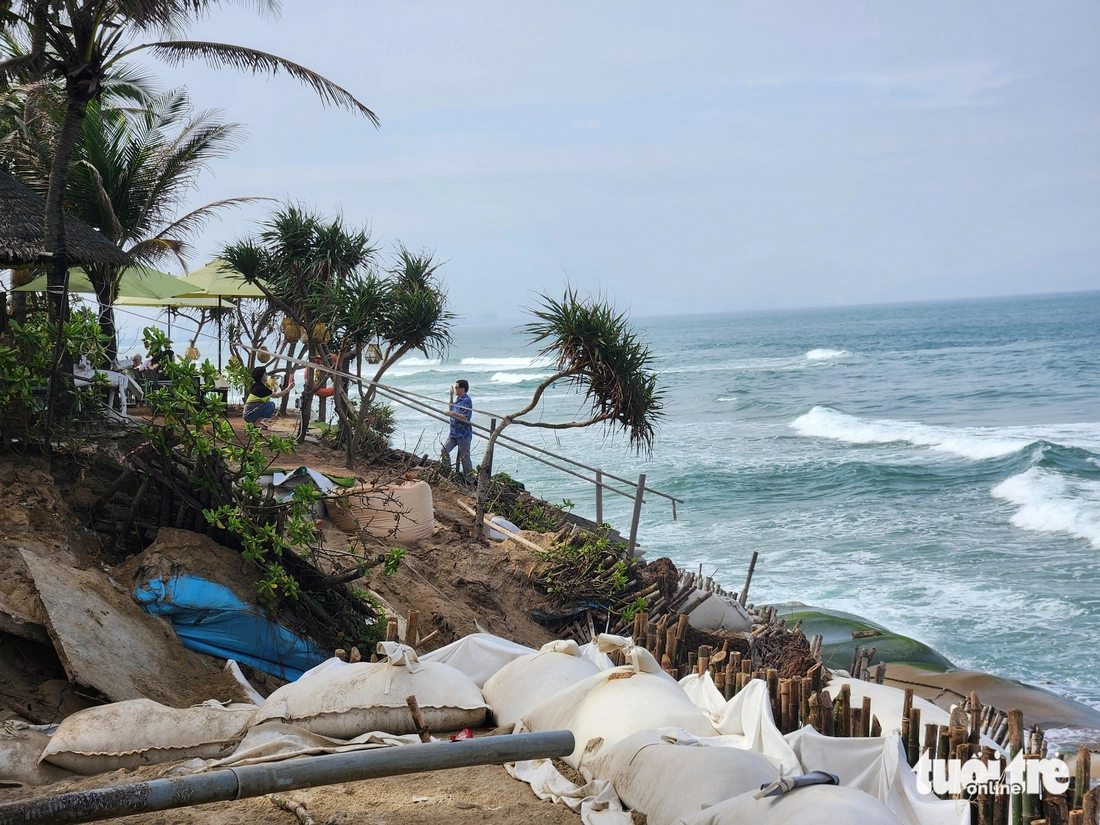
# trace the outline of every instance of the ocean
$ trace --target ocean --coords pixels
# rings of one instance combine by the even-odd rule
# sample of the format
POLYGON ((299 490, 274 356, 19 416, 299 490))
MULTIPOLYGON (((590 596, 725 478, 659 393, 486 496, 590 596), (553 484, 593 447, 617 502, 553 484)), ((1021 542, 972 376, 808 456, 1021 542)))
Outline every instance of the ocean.
MULTIPOLYGON (((754 603, 796 602, 854 613, 932 646, 958 666, 1031 683, 1100 709, 1100 293, 909 305, 637 319, 632 322, 652 348, 666 394, 666 411, 651 456, 635 456, 623 437, 597 429, 556 431, 511 426, 507 434, 631 480, 645 472, 648 486, 682 499, 674 519, 668 500, 649 494, 642 511, 638 540, 650 559, 668 555, 681 568, 702 569, 730 590, 740 590, 752 551, 760 554, 749 595, 754 603)), ((551 372, 517 327, 459 328, 445 362, 407 357, 383 379, 396 387, 443 399, 456 378, 468 379, 479 422, 523 408, 538 381, 551 372)), ((521 480, 532 493, 556 503, 571 500, 578 515, 595 515, 593 485, 498 447, 493 466, 521 480)), ((401 407, 395 446, 436 456, 446 425, 401 407)), ((584 414, 583 400, 564 388, 554 388, 531 416, 545 422, 572 420, 584 414)), ((629 528, 633 501, 605 492, 603 517, 625 533, 629 528)), ((484 442, 475 436, 474 461, 479 461, 484 442)))

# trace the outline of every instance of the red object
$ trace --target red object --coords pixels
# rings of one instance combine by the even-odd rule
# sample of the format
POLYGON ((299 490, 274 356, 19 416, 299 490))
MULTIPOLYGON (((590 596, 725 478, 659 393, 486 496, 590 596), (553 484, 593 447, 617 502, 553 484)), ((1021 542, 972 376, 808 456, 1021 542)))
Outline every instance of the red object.
POLYGON ((460 732, 450 737, 450 741, 454 741, 474 738, 472 730, 468 728, 463 728, 460 732))
POLYGON ((314 393, 317 397, 326 398, 330 397, 334 395, 334 387, 328 386, 330 387, 324 387, 317 389, 314 393))

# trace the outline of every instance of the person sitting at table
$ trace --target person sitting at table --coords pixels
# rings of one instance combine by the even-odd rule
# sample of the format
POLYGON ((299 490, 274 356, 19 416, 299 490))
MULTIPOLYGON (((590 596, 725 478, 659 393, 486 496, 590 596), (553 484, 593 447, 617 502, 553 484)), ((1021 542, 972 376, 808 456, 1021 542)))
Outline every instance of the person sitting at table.
POLYGON ((267 371, 265 366, 257 366, 252 371, 251 375, 254 383, 249 389, 245 399, 243 414, 244 421, 258 426, 265 430, 269 428, 266 420, 274 416, 275 408, 274 398, 282 397, 288 394, 294 386, 294 379, 292 373, 286 387, 282 391, 274 392, 265 382, 267 371))

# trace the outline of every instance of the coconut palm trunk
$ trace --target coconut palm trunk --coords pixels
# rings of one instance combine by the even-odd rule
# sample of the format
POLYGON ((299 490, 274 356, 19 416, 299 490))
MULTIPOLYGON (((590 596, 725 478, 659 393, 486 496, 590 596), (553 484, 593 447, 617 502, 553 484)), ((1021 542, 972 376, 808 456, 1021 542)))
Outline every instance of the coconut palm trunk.
POLYGON ((70 310, 68 291, 68 257, 65 243, 63 202, 68 180, 68 168, 87 108, 87 101, 79 91, 76 80, 69 78, 67 91, 69 96, 64 122, 54 150, 47 194, 44 227, 44 244, 51 256, 47 274, 47 294, 48 316, 55 326, 55 336, 46 420, 46 433, 51 430, 56 411, 66 414, 74 403, 72 379, 73 360, 65 345, 65 324, 69 320, 70 310))

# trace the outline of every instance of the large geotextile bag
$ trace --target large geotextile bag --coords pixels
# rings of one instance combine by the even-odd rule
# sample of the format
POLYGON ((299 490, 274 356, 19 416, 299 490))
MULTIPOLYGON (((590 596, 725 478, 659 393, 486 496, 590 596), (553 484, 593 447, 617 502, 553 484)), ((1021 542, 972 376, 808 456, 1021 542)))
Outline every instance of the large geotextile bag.
POLYGON ((409 544, 430 537, 434 532, 434 511, 431 487, 426 481, 407 480, 397 484, 368 488, 359 488, 329 499, 326 507, 332 520, 347 532, 362 532, 397 543, 409 544))
POLYGON ((761 754, 737 747, 707 745, 712 737, 697 738, 673 729, 640 731, 604 750, 594 759, 585 763, 586 771, 596 779, 610 780, 625 807, 646 813, 648 825, 679 825, 682 818, 722 801, 750 791, 754 792, 780 778, 778 769, 761 754))
POLYGON ((753 792, 734 797, 683 819, 683 825, 902 825, 894 813, 876 798, 856 789, 832 785, 812 785, 794 789, 781 795, 756 799, 753 792))
POLYGON ((680 728, 697 736, 716 736, 717 732, 703 712, 694 705, 677 682, 662 670, 649 652, 621 637, 602 635, 596 639, 602 653, 620 648, 630 660, 630 664, 597 673, 557 693, 534 708, 522 718, 517 729, 536 732, 565 729, 573 731, 577 748, 563 760, 572 767, 580 769, 584 761, 640 730, 670 727, 680 728))
POLYGON ((213 701, 186 709, 171 708, 145 698, 109 704, 78 711, 65 719, 51 738, 42 755, 42 760, 84 775, 190 758, 211 759, 223 757, 232 752, 252 723, 256 710, 256 706, 242 704, 225 706, 213 701))
POLYGON ((415 695, 425 725, 435 732, 482 726, 488 708, 477 685, 465 674, 445 664, 419 661, 411 648, 391 642, 382 642, 377 649, 388 657, 379 663, 365 662, 321 669, 273 692, 257 712, 256 725, 272 719, 285 722, 330 738, 349 739, 374 731, 401 734, 417 732, 406 698, 415 695))
POLYGON ((46 785, 71 776, 72 773, 52 764, 40 761, 43 752, 49 741, 49 735, 30 728, 27 724, 14 720, 7 720, 0 729, 0 786, 46 785))
POLYGON ((601 671, 591 659, 582 656, 576 642, 559 640, 546 644, 537 652, 519 657, 503 667, 484 684, 483 694, 492 711, 498 725, 514 724, 537 705, 561 691, 601 671))

